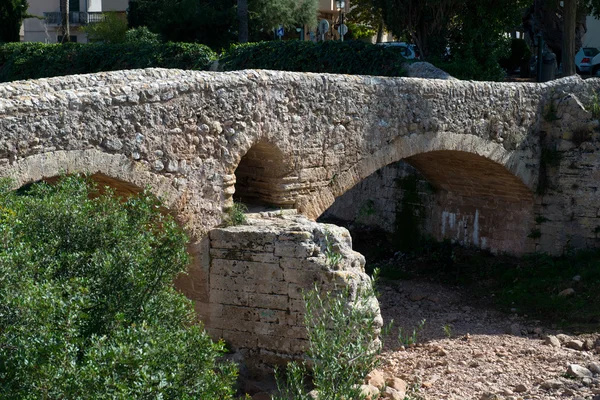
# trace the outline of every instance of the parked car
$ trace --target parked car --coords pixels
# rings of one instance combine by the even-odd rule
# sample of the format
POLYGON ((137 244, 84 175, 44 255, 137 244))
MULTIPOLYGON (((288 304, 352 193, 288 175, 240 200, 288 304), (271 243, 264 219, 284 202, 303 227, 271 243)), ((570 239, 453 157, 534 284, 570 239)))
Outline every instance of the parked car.
MULTIPOLYGON (((583 47, 575 54, 575 60, 576 70, 578 74, 586 74, 592 72, 592 61, 594 57, 600 54, 600 50, 596 48, 592 47, 583 47)), ((600 57, 599 60, 600 63, 600 57)))
POLYGON ((384 42, 379 44, 387 47, 391 47, 399 49, 404 58, 409 59, 419 59, 420 57, 418 49, 415 45, 404 42, 384 42))

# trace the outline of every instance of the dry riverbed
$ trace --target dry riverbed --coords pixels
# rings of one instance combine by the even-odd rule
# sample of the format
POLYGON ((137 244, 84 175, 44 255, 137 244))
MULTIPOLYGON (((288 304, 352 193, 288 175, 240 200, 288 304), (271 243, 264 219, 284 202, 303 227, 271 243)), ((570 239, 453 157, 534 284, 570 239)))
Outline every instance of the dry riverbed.
MULTIPOLYGON (((406 395, 411 399, 587 399, 600 400, 600 333, 574 335, 550 329, 540 323, 515 314, 506 315, 477 304, 463 290, 432 283, 411 281, 389 281, 381 283, 379 300, 384 321, 394 320, 394 327, 386 338, 381 367, 369 376, 368 383, 389 388, 382 398, 403 399, 402 392, 406 382, 406 395), (424 318, 423 330, 418 333, 416 345, 404 347, 398 339, 398 327, 403 327, 405 339, 412 336, 413 328, 418 327, 424 318)), ((365 386, 365 390, 375 391, 373 387, 365 386)))

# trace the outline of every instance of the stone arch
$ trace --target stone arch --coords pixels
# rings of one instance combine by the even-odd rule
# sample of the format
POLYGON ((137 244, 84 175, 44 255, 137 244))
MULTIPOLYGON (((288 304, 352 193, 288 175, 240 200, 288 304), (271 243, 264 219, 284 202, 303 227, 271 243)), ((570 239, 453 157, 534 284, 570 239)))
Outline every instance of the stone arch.
POLYGON ((263 206, 267 205, 279 208, 292 208, 295 203, 295 195, 293 185, 295 178, 291 176, 293 167, 286 161, 285 154, 276 146, 264 140, 253 145, 242 157, 235 171, 235 191, 233 196, 234 200, 248 204, 263 206))
POLYGON ((180 275, 174 282, 175 288, 194 301, 199 317, 203 316, 202 311, 207 303, 209 294, 207 269, 208 243, 206 237, 198 234, 200 222, 185 219, 190 205, 187 200, 189 194, 175 187, 169 177, 153 173, 149 168, 121 154, 110 154, 93 149, 72 151, 60 151, 37 154, 17 161, 8 168, 0 170, 0 177, 12 178, 15 189, 31 183, 66 174, 87 173, 101 185, 105 184, 116 190, 116 194, 129 195, 149 186, 152 193, 160 199, 163 205, 178 221, 190 236, 187 248, 191 261, 186 274, 180 275))
POLYGON ((528 237, 535 220, 533 191, 516 174, 505 166, 512 155, 500 159, 504 164, 473 151, 458 149, 439 149, 414 154, 389 167, 375 170, 383 173, 369 175, 361 184, 328 210, 327 217, 351 223, 354 219, 351 215, 358 215, 358 208, 371 201, 377 214, 371 219, 375 227, 394 234, 394 238, 411 247, 410 241, 422 235, 440 240, 449 239, 462 244, 484 248, 492 251, 519 254, 534 250, 535 244, 528 237), (382 190, 374 203, 368 197, 378 190, 382 190), (423 192, 423 187, 433 187, 423 192), (413 213, 419 216, 415 222, 413 213), (415 172, 407 172, 407 168, 415 172))
POLYGON ((358 162, 347 170, 335 175, 334 179, 309 196, 300 197, 297 202, 297 208, 304 214, 313 219, 318 217, 334 203, 335 199, 384 166, 402 160, 412 159, 414 163, 419 163, 419 155, 431 153, 434 159, 436 152, 450 151, 454 154, 466 153, 472 156, 474 160, 486 160, 487 165, 494 165, 496 173, 502 172, 507 176, 511 176, 515 178, 512 182, 516 185, 521 185, 522 192, 531 194, 537 184, 537 168, 528 168, 527 163, 532 157, 528 152, 519 150, 507 151, 502 144, 489 141, 474 135, 466 134, 456 134, 445 132, 420 135, 415 135, 398 137, 394 142, 358 162))

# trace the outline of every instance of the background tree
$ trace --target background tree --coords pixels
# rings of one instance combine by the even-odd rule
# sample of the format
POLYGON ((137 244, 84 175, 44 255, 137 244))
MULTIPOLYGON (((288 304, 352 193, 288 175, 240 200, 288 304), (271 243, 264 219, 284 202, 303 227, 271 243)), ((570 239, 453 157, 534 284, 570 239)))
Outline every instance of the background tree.
POLYGON ((263 39, 268 39, 273 37, 273 29, 281 25, 288 29, 305 26, 314 27, 317 25, 318 6, 318 0, 248 0, 249 8, 251 39, 255 41, 263 39))
POLYGON ((117 43, 121 43, 125 41, 126 35, 128 28, 127 20, 118 13, 115 12, 103 13, 103 18, 101 22, 87 25, 81 29, 87 34, 89 42, 117 43))
POLYGON ((377 36, 376 42, 381 43, 385 26, 384 24, 382 10, 377 0, 353 0, 351 4, 351 9, 348 15, 349 22, 376 32, 377 36))
POLYGON ((159 33, 165 41, 203 43, 215 49, 220 49, 235 41, 237 37, 237 24, 236 9, 237 0, 131 0, 129 4, 128 22, 131 28, 147 26, 152 32, 159 33))
POLYGON ((237 12, 239 24, 238 41, 241 43, 247 43, 249 35, 248 26, 249 21, 248 20, 248 0, 237 0, 237 12))
POLYGON ((28 4, 26 0, 4 0, 0 2, 0 42, 20 42, 20 29, 22 22, 27 16, 28 4))
POLYGON ((60 30, 62 37, 61 43, 70 42, 70 27, 69 22, 70 24, 69 18, 70 14, 69 10, 69 6, 70 0, 61 0, 60 4, 61 16, 61 23, 60 30))
POLYGON ((575 66, 574 59, 576 51, 575 36, 577 13, 577 0, 564 0, 563 15, 563 32, 562 55, 562 76, 569 76, 575 74, 575 66))

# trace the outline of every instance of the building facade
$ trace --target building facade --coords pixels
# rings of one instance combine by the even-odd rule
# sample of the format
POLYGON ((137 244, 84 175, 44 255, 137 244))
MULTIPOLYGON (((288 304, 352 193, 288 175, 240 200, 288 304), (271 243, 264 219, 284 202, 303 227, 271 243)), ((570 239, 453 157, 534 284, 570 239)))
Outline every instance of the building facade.
MULTIPOLYGON (((39 17, 26 19, 23 25, 23 41, 30 42, 35 42, 56 43, 62 40, 60 29, 61 19, 62 21, 61 12, 60 0, 28 0, 29 6, 28 10, 29 14, 39 17)), ((120 12, 125 13, 128 6, 128 0, 69 0, 69 18, 71 41, 85 43, 88 41, 87 36, 81 29, 82 27, 102 20, 102 13, 107 12, 120 12)))

